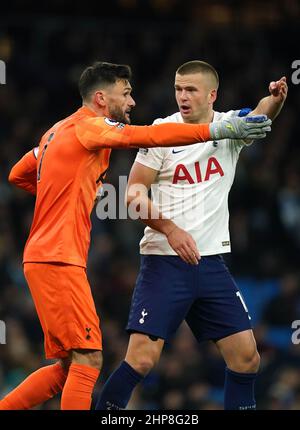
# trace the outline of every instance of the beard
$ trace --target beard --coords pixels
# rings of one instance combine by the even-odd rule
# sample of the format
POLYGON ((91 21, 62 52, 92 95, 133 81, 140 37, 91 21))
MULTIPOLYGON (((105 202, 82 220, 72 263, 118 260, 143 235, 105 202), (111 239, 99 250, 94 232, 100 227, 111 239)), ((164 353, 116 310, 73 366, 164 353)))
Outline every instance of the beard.
POLYGON ((130 117, 126 118, 125 114, 120 107, 116 106, 114 106, 109 108, 109 118, 116 121, 127 124, 130 124, 130 117))

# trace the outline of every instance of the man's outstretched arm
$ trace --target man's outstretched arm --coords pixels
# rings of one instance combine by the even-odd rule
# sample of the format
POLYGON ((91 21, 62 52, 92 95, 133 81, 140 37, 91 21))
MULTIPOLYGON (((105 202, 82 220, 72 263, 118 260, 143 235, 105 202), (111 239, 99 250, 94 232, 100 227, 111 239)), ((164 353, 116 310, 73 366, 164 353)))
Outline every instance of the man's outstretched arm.
POLYGON ((182 146, 211 140, 230 139, 257 139, 265 137, 267 132, 271 130, 271 121, 265 116, 247 117, 242 118, 238 117, 228 119, 214 123, 206 124, 188 124, 166 123, 157 125, 145 126, 134 126, 122 124, 102 117, 85 118, 76 124, 76 133, 77 137, 83 146, 89 150, 95 150, 103 148, 125 148, 182 146))
POLYGON ((280 112, 285 102, 287 96, 288 90, 287 82, 286 81, 286 77, 282 77, 280 80, 271 82, 269 85, 269 89, 270 95, 260 100, 257 106, 249 115, 260 115, 264 114, 268 116, 272 121, 276 118, 280 112))

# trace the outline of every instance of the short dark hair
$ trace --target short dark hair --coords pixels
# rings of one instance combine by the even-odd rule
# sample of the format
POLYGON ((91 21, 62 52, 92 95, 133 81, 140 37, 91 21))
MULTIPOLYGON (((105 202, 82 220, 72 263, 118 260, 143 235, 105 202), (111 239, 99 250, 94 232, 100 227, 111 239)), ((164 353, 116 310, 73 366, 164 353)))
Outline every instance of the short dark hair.
POLYGON ((97 87, 102 88, 112 84, 116 83, 117 80, 130 80, 132 75, 130 66, 126 65, 122 65, 105 62, 98 61, 84 70, 80 77, 78 87, 79 85, 79 91, 82 98, 84 101, 90 97, 92 91, 97 87))
POLYGON ((190 74, 199 73, 209 74, 213 76, 216 82, 217 88, 219 84, 219 79, 218 74, 214 67, 208 63, 203 61, 198 60, 194 60, 185 63, 182 65, 177 69, 176 73, 182 75, 190 74))

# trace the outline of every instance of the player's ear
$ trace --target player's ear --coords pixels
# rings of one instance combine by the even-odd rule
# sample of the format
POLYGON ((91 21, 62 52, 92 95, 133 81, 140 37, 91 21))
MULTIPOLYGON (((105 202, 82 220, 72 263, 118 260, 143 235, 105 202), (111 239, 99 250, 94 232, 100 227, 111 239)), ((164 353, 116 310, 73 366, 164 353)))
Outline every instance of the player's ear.
POLYGON ((96 91, 94 95, 94 99, 95 103, 101 107, 105 107, 106 105, 104 92, 100 91, 96 91))
POLYGON ((209 103, 212 104, 214 103, 217 97, 217 91, 218 90, 214 89, 210 91, 209 96, 209 103))

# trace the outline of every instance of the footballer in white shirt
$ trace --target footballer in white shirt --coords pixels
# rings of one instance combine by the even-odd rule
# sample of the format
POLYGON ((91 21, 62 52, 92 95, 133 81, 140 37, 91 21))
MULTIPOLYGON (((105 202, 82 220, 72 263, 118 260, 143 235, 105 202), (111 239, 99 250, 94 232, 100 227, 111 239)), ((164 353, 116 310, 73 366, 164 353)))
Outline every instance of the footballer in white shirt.
MULTIPOLYGON (((225 139, 221 141, 210 141, 185 147, 140 149, 135 161, 157 172, 154 182, 151 186, 152 202, 162 214, 171 219, 177 225, 192 235, 202 256, 213 255, 230 252, 229 225, 228 196, 234 177, 239 154, 246 142, 237 140, 225 139)), ((170 255, 177 255, 176 251, 171 247, 165 234, 147 226, 140 247, 141 254, 170 255)), ((213 121, 219 121, 234 116, 245 116, 252 110, 247 108, 236 111, 230 111, 226 113, 213 112, 213 121)), ((183 122, 182 113, 178 112, 166 118, 155 120, 155 124, 166 122, 183 122)))
MULTIPOLYGON (((252 141, 224 139, 184 147, 140 149, 129 177, 127 196, 127 204, 141 207, 141 219, 146 224, 145 233, 140 243, 141 265, 133 296, 127 329, 131 335, 125 359, 111 376, 104 387, 97 405, 97 409, 116 409, 125 408, 135 387, 159 360, 165 342, 169 340, 184 319, 198 341, 209 340, 215 342, 226 363, 224 401, 224 409, 255 409, 254 384, 260 360, 252 330, 250 316, 243 298, 224 261, 221 254, 230 252, 228 196, 233 180, 240 151, 252 141), (151 187, 151 200, 148 196, 148 191, 151 187)), ((285 76, 276 82, 271 82, 269 88, 270 95, 260 100, 255 110, 245 108, 222 113, 214 111, 213 105, 217 97, 219 79, 216 70, 210 65, 202 61, 191 61, 179 67, 175 77, 175 94, 179 112, 154 122, 216 123, 229 117, 262 114, 274 119, 281 110, 287 95, 287 86, 285 76)))

